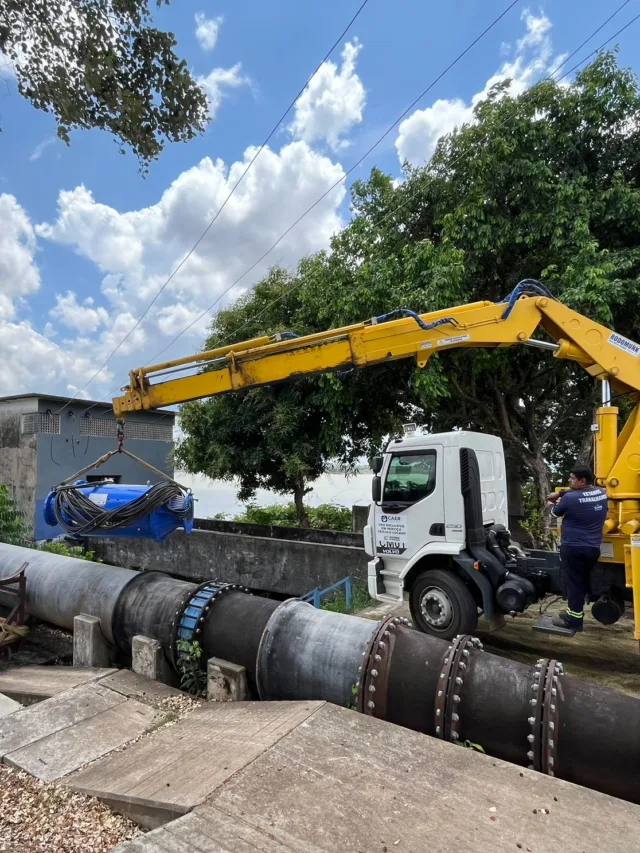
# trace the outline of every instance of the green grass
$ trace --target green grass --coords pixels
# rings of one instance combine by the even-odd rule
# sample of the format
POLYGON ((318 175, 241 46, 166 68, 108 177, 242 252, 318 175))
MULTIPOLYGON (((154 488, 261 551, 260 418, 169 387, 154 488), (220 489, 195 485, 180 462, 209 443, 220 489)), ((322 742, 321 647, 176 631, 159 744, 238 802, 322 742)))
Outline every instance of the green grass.
POLYGON ((366 586, 357 584, 352 584, 352 591, 351 610, 347 612, 346 605, 346 596, 343 590, 338 591, 333 595, 322 600, 321 603, 321 609, 341 613, 356 613, 363 609, 377 603, 370 597, 366 586))

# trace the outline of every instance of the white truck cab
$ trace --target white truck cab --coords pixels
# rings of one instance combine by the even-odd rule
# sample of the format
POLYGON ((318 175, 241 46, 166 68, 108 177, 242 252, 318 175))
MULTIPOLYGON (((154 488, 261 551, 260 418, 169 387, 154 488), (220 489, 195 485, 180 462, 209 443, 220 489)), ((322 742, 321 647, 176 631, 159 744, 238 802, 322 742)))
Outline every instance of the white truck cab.
MULTIPOLYGON (((379 601, 401 603, 405 589, 409 592, 413 618, 421 629, 447 637, 476 626, 478 608, 487 610, 487 595, 493 596, 497 580, 489 581, 484 563, 479 561, 487 544, 485 534, 490 529, 504 532, 508 538, 507 482, 502 442, 499 437, 468 431, 455 431, 441 434, 410 434, 390 442, 383 456, 376 458, 374 465, 373 499, 364 533, 365 551, 372 558, 368 564, 368 592, 379 601), (416 580, 426 573, 443 574, 456 587, 464 586, 454 590, 421 584, 419 595, 415 595, 416 580), (481 552, 474 554, 469 542, 469 533, 481 552)), ((500 580, 507 573, 501 564, 500 580)))

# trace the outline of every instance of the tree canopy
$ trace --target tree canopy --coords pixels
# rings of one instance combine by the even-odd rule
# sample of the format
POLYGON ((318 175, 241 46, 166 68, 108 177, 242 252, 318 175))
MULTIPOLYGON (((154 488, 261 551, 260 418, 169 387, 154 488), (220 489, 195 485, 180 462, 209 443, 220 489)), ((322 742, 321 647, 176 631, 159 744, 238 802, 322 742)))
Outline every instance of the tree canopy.
MULTIPOLYGON (((477 105, 473 121, 441 139, 426 168, 405 168, 405 180, 398 183, 374 168, 369 179, 352 186, 352 221, 333 239, 330 250, 304 260, 293 277, 280 272, 282 292, 269 295, 258 286, 235 311, 238 322, 224 342, 289 328, 299 333, 328 329, 404 306, 421 312, 482 300, 500 301, 523 278, 540 278, 564 303, 632 338, 640 338, 640 318, 636 309, 640 282, 640 94, 635 76, 617 66, 615 54, 607 52, 582 71, 569 87, 546 79, 514 99, 502 83, 477 105)), ((297 392, 318 407, 323 458, 330 452, 347 460, 350 452, 371 451, 382 436, 393 431, 408 414, 434 431, 463 427, 498 434, 504 441, 516 498, 521 478, 532 478, 540 500, 550 487, 550 471, 558 473, 585 452, 596 392, 593 380, 577 366, 525 348, 502 350, 460 350, 434 356, 423 371, 407 361, 381 366, 347 376, 307 379, 297 392)), ((232 394, 224 403, 213 400, 205 405, 239 407, 232 394)), ((219 317, 214 324, 214 339, 221 330, 219 317)))
MULTIPOLYGON (((186 141, 203 131, 208 119, 207 98, 191 75, 184 60, 179 59, 174 50, 176 43, 174 34, 153 28, 148 0, 0 0, 0 53, 13 64, 19 92, 38 109, 52 113, 57 123, 59 137, 69 144, 72 129, 100 128, 111 132, 121 146, 130 146, 145 168, 160 153, 167 142, 186 141)), ((170 0, 156 0, 159 7, 170 0)))

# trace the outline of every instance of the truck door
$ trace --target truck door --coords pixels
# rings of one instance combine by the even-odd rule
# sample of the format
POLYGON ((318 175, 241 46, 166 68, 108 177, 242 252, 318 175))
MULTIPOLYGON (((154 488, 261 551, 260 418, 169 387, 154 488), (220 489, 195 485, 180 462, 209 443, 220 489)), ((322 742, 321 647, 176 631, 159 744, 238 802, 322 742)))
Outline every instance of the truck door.
POLYGON ((428 542, 445 540, 445 524, 443 486, 443 448, 438 446, 425 449, 399 450, 391 453, 383 478, 382 499, 375 507, 375 538, 376 554, 384 559, 384 574, 392 573, 401 577, 408 561, 428 542))

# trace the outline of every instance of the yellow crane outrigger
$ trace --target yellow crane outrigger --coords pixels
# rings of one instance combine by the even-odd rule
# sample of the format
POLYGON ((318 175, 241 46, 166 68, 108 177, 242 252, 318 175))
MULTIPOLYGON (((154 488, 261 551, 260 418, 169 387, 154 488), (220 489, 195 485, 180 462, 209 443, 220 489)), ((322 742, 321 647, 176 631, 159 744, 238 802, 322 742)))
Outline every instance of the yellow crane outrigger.
POLYGON ((553 298, 540 283, 528 280, 520 283, 504 303, 478 302, 419 315, 403 309, 361 323, 300 337, 289 333, 261 337, 130 371, 130 383, 123 395, 112 400, 116 416, 123 419, 127 413, 158 408, 307 375, 353 367, 360 368, 409 357, 415 358, 419 367, 424 367, 435 352, 462 347, 496 348, 524 345, 553 350, 554 357, 575 361, 602 384, 602 404, 597 410, 594 431, 596 481, 607 490, 609 503, 601 561, 624 565, 626 586, 632 590, 635 615, 635 638, 640 640, 640 534, 640 485, 640 345, 575 311, 553 298), (635 405, 622 430, 618 433, 618 408, 610 404, 611 388, 617 394, 628 394, 635 405), (544 330, 552 341, 532 339, 538 328, 544 330), (186 370, 206 367, 210 369, 185 375, 186 370))

